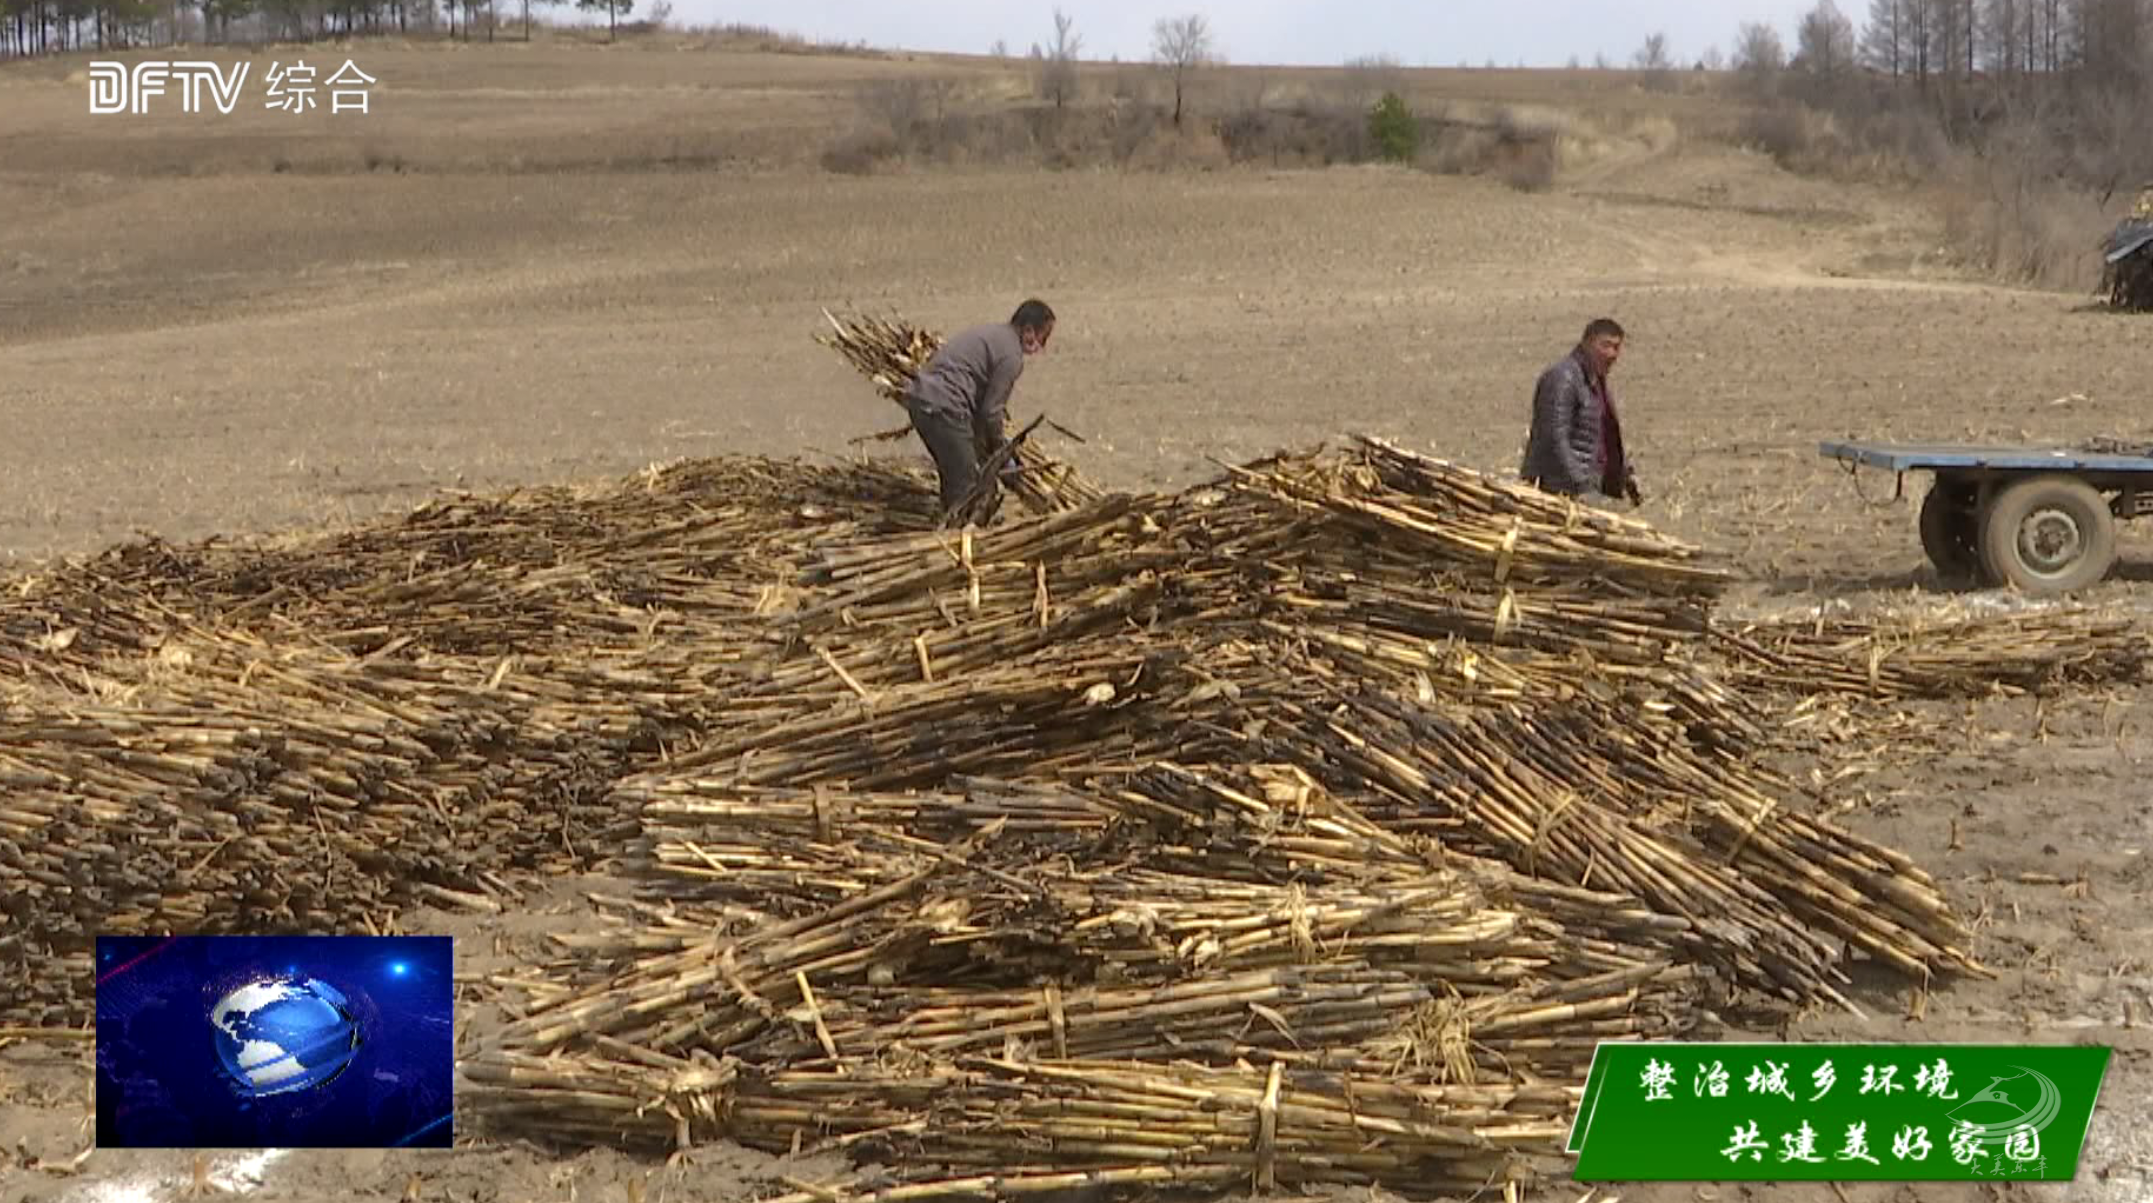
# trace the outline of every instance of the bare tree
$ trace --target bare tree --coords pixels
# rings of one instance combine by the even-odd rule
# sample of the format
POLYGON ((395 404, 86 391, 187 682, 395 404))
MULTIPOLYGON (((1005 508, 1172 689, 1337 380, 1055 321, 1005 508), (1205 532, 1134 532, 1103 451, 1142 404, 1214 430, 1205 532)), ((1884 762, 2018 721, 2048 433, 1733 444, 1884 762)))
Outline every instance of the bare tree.
POLYGON ((2119 89, 2092 90, 2082 102, 2077 142, 2077 174, 2091 185, 2099 204, 2105 206, 2120 188, 2134 186, 2153 177, 2153 147, 2149 147, 2144 134, 2143 105, 2119 89))
POLYGON ((990 56, 999 61, 1006 61, 1010 56, 1009 46, 1006 39, 997 39, 990 49, 990 56))
POLYGON ((1985 70, 2000 76, 2012 76, 2029 69, 2023 63, 2021 31, 2024 0, 1988 0, 1981 15, 1980 33, 1980 57, 1985 70))
POLYGON ((1077 95, 1077 57, 1081 49, 1082 37, 1074 32, 1073 19, 1057 8, 1052 12, 1055 31, 1053 40, 1042 54, 1035 44, 1033 57, 1039 61, 1038 91, 1041 96, 1052 100, 1057 110, 1077 95))
POLYGON ((1728 63, 1727 58, 1718 45, 1714 44, 1707 49, 1699 61, 1700 68, 1709 72, 1717 73, 1726 70, 1728 63))
POLYGON ((2077 0, 2070 15, 2072 64, 2083 72, 2086 86, 2094 92, 2119 92, 2136 98, 2145 83, 2148 35, 2148 14, 2139 0, 2077 0))
POLYGON ((1997 33, 1999 39, 2008 39, 2012 57, 2019 71, 2030 74, 2044 70, 2041 35, 2044 0, 2008 0, 2015 11, 2015 18, 2009 30, 1998 28, 1997 33))
POLYGON ((1733 61, 1734 68, 1746 88, 1761 96, 1769 96, 1775 91, 1781 74, 1786 66, 1786 53, 1779 32, 1769 22, 1745 22, 1739 30, 1733 61))
POLYGON ((1971 72, 1969 60, 1973 44, 1971 22, 1967 20, 1968 12, 1961 0, 1924 0, 1924 7, 1930 8, 1929 25, 1933 31, 1931 47, 1934 59, 1932 66, 1940 74, 1952 79, 1971 72))
POLYGON ((1666 35, 1662 32, 1654 32, 1648 36, 1633 57, 1633 67, 1641 73, 1644 85, 1649 88, 1662 88, 1670 82, 1673 64, 1668 48, 1666 35))
POLYGON ((1154 26, 1153 58, 1171 74, 1174 92, 1173 122, 1177 129, 1181 126, 1184 108, 1184 97, 1187 80, 1194 70, 1216 60, 1212 35, 1206 18, 1199 14, 1189 14, 1180 17, 1160 19, 1154 26))
MULTIPOLYGON (((618 20, 632 10, 635 0, 575 0, 577 7, 587 11, 604 10, 608 16, 608 42, 616 40, 618 20)), ((464 0, 466 15, 466 41, 469 37, 470 14, 473 0, 464 0)))
POLYGON ((1933 70, 1938 66, 1936 20, 1937 0, 1904 0, 1903 11, 1905 21, 1904 48, 1907 73, 1912 75, 1920 85, 1925 87, 1933 70))
POLYGON ((528 43, 531 39, 531 10, 534 3, 541 6, 561 4, 565 0, 522 0, 522 10, 523 40, 528 43))
POLYGON ((1828 84, 1836 80, 1854 65, 1856 39, 1853 26, 1831 0, 1818 0, 1817 5, 1801 18, 1798 28, 1795 68, 1819 82, 1828 84))
POLYGON ((1872 68, 1890 73, 1894 79, 1899 77, 1905 65, 1905 18, 1909 0, 1872 0, 1869 18, 1863 37, 1863 51, 1867 62, 1872 68))
POLYGON ((1394 56, 1387 53, 1361 56, 1345 61, 1346 74, 1343 89, 1345 102, 1352 108, 1364 111, 1386 92, 1396 92, 1402 95, 1405 89, 1402 63, 1394 56))

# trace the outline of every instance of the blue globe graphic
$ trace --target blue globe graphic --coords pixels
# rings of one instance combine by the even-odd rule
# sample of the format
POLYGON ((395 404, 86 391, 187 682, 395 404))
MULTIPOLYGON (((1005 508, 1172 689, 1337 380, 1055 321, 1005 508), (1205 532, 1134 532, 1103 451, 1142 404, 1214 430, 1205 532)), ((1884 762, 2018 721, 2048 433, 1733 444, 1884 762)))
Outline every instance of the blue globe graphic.
POLYGON ((220 1064, 243 1096, 258 1098, 317 1088, 334 1079, 352 1063, 362 1039, 344 994, 322 981, 262 978, 230 990, 212 1006, 209 1019, 220 1064))

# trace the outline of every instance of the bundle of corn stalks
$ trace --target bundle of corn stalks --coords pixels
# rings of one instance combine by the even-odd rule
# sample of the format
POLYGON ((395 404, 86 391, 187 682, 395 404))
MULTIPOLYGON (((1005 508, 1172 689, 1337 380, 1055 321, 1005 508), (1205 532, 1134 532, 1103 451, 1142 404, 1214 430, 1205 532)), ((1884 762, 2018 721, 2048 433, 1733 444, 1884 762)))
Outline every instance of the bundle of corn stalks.
POLYGON ((1264 1190, 1327 1183, 1470 1192, 1524 1173, 1563 1138, 1580 1091, 1566 1085, 1446 1084, 1286 1066, 1213 1067, 1137 1062, 968 1057, 948 1062, 831 1065, 758 1073, 721 1059, 647 1056, 632 1061, 503 1054, 469 1068, 468 1098, 522 1130, 571 1132, 653 1149, 723 1138, 775 1152, 833 1152, 905 1166, 904 1177, 928 1183, 966 1168, 992 1168, 988 1181, 1057 1179, 1106 1186, 1247 1184, 1264 1190))
MULTIPOLYGON (((822 312, 832 331, 816 335, 816 342, 839 351, 854 368, 869 379, 884 398, 902 406, 907 389, 943 343, 941 336, 898 320, 856 314, 840 319, 826 309, 822 312)), ((1035 444, 1026 439, 1014 447, 1009 462, 1015 467, 1009 478, 1011 489, 1032 513, 1052 513, 1078 508, 1101 499, 1106 494, 1071 466, 1040 451, 1035 444)), ((956 524, 961 526, 965 518, 991 514, 991 503, 973 502, 971 508, 961 507, 956 524)), ((907 425, 874 437, 885 439, 903 438, 911 432, 907 425)), ((993 469, 983 473, 982 487, 994 486, 1001 474, 993 469)), ((983 461, 989 448, 982 448, 983 461)))
POLYGON ((2065 687, 2143 679, 2153 642, 2129 617, 2073 608, 1975 618, 1787 621, 1723 632, 1720 639, 1734 661, 1726 675, 1736 685, 1760 691, 1849 694, 1882 700, 2050 693, 2065 687))
POLYGON ((1470 571, 1498 587, 1589 581, 1618 592, 1624 587, 1665 596, 1713 596, 1732 578, 1726 567, 1712 565, 1702 549, 1616 515, 1411 452, 1376 439, 1362 438, 1360 455, 1289 465, 1267 471, 1232 470, 1237 487, 1261 491, 1284 503, 1337 516, 1345 527, 1382 542, 1389 548, 1470 571))

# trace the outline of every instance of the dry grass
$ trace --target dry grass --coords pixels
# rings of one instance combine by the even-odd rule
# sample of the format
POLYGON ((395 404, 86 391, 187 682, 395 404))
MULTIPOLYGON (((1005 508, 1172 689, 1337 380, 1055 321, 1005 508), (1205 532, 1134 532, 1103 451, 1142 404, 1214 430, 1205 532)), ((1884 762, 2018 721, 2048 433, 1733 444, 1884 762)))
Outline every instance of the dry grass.
POLYGON ((1835 121, 1828 115, 1798 105, 1781 104, 1759 106, 1745 119, 1742 130, 1742 142, 1767 154, 1783 166, 1795 171, 1820 173, 1836 169, 1846 162, 1851 149, 1835 121))
POLYGON ((1293 168, 1373 161, 1365 124, 1370 80, 1397 87, 1418 111, 1497 130, 1500 149, 1477 137, 1443 139, 1441 121, 1428 122, 1428 154, 1445 170, 1550 181, 1556 172, 1634 150, 1632 130, 1655 123, 1664 130, 1712 111, 1702 94, 1646 96, 1623 73, 1463 71, 1432 69, 1229 69, 1199 73, 1188 100, 1195 118, 1177 139, 1157 135, 1167 97, 1157 70, 1144 64, 1081 64, 1077 103, 1060 112, 1035 98, 1028 63, 982 57, 888 53, 820 43, 758 26, 722 25, 624 33, 614 44, 589 27, 552 26, 540 20, 530 41, 455 43, 415 38, 359 41, 347 47, 208 48, 213 62, 252 61, 255 79, 277 58, 346 54, 381 80, 366 118, 242 111, 213 121, 169 111, 116 124, 78 121, 85 76, 80 55, 10 64, 0 83, 16 127, 61 135, 31 142, 10 164, 26 171, 97 170, 123 175, 424 173, 822 167, 852 175, 897 165, 1212 168, 1231 162, 1293 168), (1559 141, 1553 169, 1538 161, 1520 169, 1515 144, 1544 138, 1559 141))
POLYGON ((2136 123, 2127 100, 2116 99, 2088 113, 2075 111, 2060 93, 2000 93, 1979 103, 1961 98, 1957 104, 1977 117, 1959 116, 1955 134, 1938 108, 1923 98, 1855 85, 1833 94, 1767 98, 1747 107, 1731 140, 1766 154, 1789 171, 1822 179, 1897 187, 1924 197, 1947 255, 1978 274, 2007 283, 2074 292, 2089 292, 2100 276, 2093 250, 2123 213, 2123 199, 2100 194, 2115 181, 2136 179, 2143 141, 2115 131, 2136 123))
POLYGON ((2092 252, 2115 224, 2115 214, 2103 211, 2093 199, 2052 179, 2030 179, 2017 169, 1992 163, 1970 162, 1962 166, 1970 184, 1938 190, 1937 200, 1949 244, 1970 264, 2001 279, 2065 291, 2090 293, 2100 278, 2100 261, 2092 252))
POLYGON ((797 33, 779 30, 769 26, 749 23, 730 22, 710 25, 684 25, 676 32, 705 42, 696 49, 715 47, 759 53, 821 55, 856 54, 886 57, 886 52, 874 49, 863 42, 848 42, 832 39, 811 39, 797 33))

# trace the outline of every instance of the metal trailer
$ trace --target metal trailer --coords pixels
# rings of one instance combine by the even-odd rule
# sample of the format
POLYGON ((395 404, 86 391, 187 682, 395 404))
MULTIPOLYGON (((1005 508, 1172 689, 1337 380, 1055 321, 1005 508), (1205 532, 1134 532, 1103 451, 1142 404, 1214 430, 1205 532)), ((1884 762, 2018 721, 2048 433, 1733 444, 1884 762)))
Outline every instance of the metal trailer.
POLYGON ((1920 540, 1929 559, 1945 577, 1976 579, 2041 595, 2067 594, 2105 579, 2116 559, 2116 521, 2153 513, 2153 454, 2092 452, 2063 449, 1906 443, 1824 442, 1819 452, 1854 471, 1864 465, 1900 473, 1911 471, 1933 472, 1934 482, 1920 507, 1920 540))

